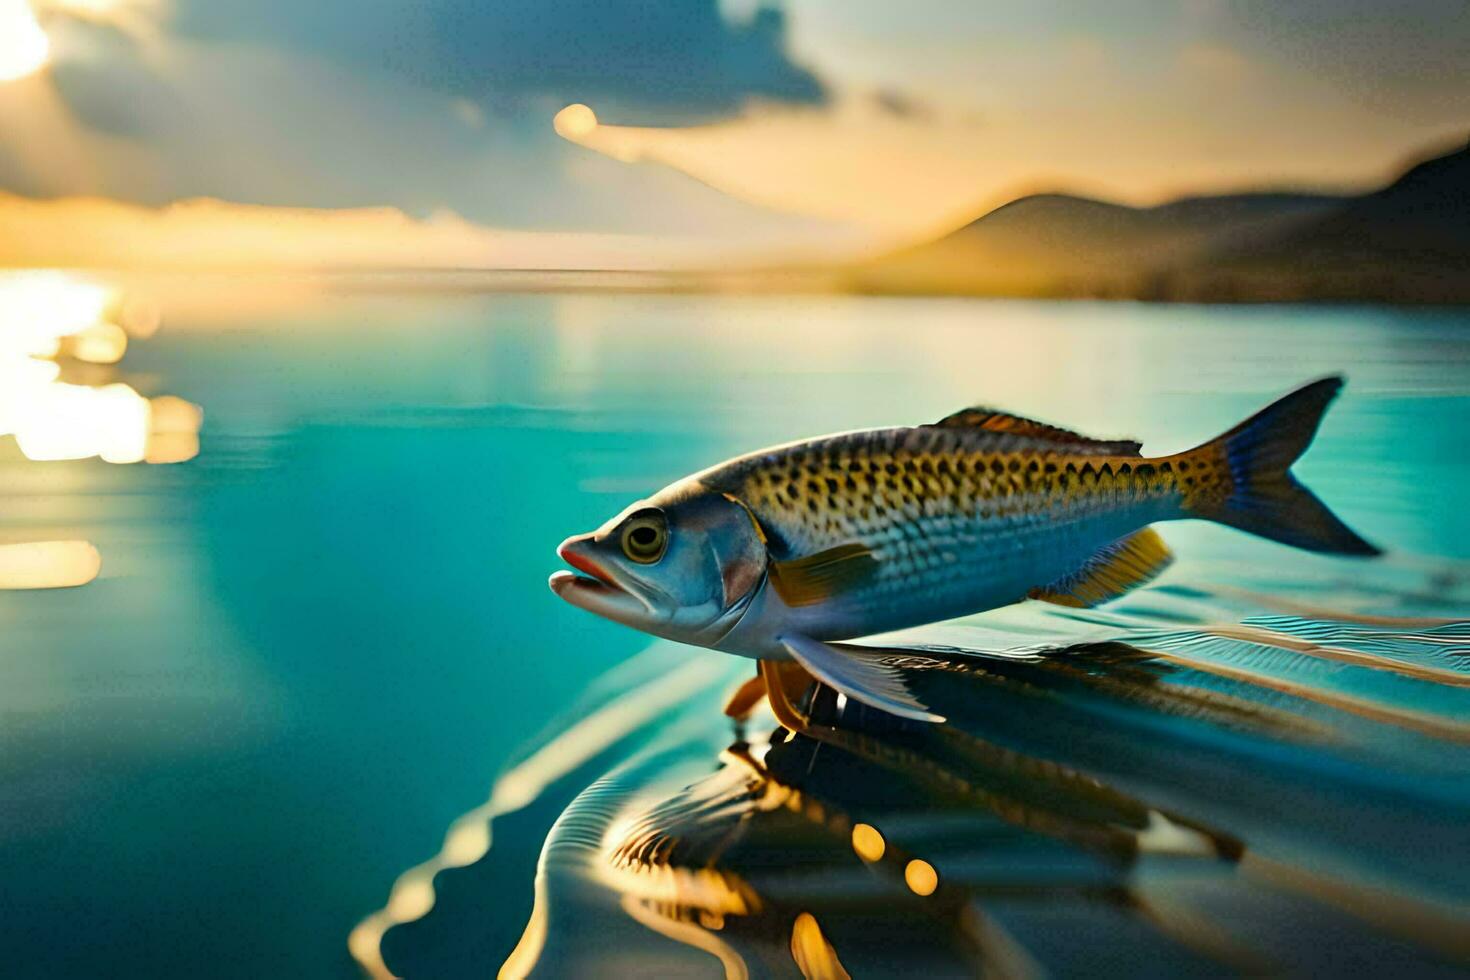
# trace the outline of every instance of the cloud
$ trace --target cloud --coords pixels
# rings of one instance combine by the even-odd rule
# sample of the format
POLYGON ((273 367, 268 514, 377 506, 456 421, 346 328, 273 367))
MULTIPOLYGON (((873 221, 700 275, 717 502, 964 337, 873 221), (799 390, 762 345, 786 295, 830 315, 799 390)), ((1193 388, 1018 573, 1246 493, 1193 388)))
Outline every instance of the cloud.
POLYGON ((446 211, 418 221, 393 208, 333 210, 242 205, 207 199, 186 201, 160 208, 147 208, 104 199, 80 198, 40 201, 0 193, 0 267, 210 268, 453 268, 484 269, 667 268, 731 258, 728 243, 608 234, 521 231, 481 227, 446 211))
POLYGON ((931 108, 921 100, 902 91, 892 88, 880 88, 871 92, 871 100, 875 108, 893 117, 902 119, 921 120, 930 118, 932 114, 931 108))
POLYGON ((254 44, 193 41, 166 36, 158 44, 141 44, 72 22, 51 27, 58 59, 48 72, 0 86, 0 188, 37 198, 87 194, 155 206, 183 198, 210 197, 247 203, 332 208, 392 206, 419 217, 445 207, 487 225, 729 238, 743 244, 829 238, 835 229, 737 202, 681 174, 626 168, 559 140, 550 125, 557 103, 543 102, 514 113, 491 111, 478 102, 299 51, 254 44))
POLYGON ((786 19, 780 10, 763 6, 746 19, 725 19, 715 1, 666 3, 643 0, 425 0, 410 4, 373 6, 369 17, 358 0, 250 0, 246 2, 178 0, 174 29, 202 39, 285 45, 412 80, 417 84, 502 107, 540 98, 561 102, 580 101, 635 116, 637 121, 686 122, 732 114, 752 99, 805 104, 823 102, 826 92, 817 77, 786 54, 786 19))
MULTIPOLYGON (((764 207, 830 221, 853 222, 880 236, 907 236, 932 231, 967 211, 983 188, 975 161, 997 159, 982 126, 954 119, 898 113, 868 97, 856 97, 828 109, 761 106, 731 120, 696 127, 630 127, 600 124, 585 129, 562 127, 566 138, 623 163, 652 162, 685 173, 735 198, 764 207)), ((629 168, 658 172, 661 168, 629 168)))
POLYGON ((161 23, 167 18, 167 0, 29 0, 31 5, 41 17, 49 22, 56 17, 109 28, 138 40, 153 40, 158 37, 161 23))
POLYGON ((788 2, 790 21, 761 0, 418 0, 402 3, 313 0, 0 0, 38 4, 55 52, 52 68, 0 87, 0 187, 34 196, 90 194, 154 205, 199 196, 273 205, 348 208, 385 205, 419 218, 444 207, 484 225, 691 235, 771 242, 848 232, 909 235, 1025 189, 1069 188, 1143 203, 1194 190, 1281 180, 1290 183, 1354 183, 1387 171, 1407 149, 1461 126, 1470 59, 1459 58, 1470 10, 1461 0, 1404 0, 1413 16, 1368 0, 1198 2, 1164 15, 1148 0, 1099 7, 1080 3, 788 2), (572 102, 586 102, 606 124, 570 143, 554 135, 550 120, 572 102), (156 30, 80 23, 63 9, 117 9, 120 3, 156 30), (627 167, 630 158, 668 166, 627 167))
POLYGON ((1331 90, 1337 99, 1351 100, 1378 113, 1433 126, 1463 126, 1470 93, 1470 5, 1461 0, 1399 0, 1393 4, 1375 0, 1321 0, 1287 3, 1276 0, 1234 0, 1218 5, 1215 29, 1221 38, 1260 61, 1289 67, 1301 77, 1331 90))
POLYGON ((142 141, 161 132, 156 123, 178 114, 181 102, 167 83, 149 66, 136 37, 110 26, 93 22, 79 22, 51 28, 62 54, 49 71, 50 81, 77 121, 101 132, 142 141))

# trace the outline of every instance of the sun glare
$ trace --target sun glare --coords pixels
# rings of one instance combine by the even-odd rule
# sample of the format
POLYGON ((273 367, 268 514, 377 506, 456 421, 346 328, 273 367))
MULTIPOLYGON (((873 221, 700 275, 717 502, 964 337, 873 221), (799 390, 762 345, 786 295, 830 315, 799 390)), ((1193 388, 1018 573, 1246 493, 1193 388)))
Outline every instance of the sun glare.
POLYGON ((27 0, 0 0, 0 83, 16 80, 31 75, 45 66, 50 54, 50 41, 40 26, 27 0))
POLYGON ((125 0, 41 0, 46 7, 81 17, 98 18, 105 18, 120 8, 128 6, 125 0))
POLYGON ((556 114, 553 120, 553 126, 557 134, 568 140, 577 141, 591 134, 598 126, 597 117, 591 108, 581 103, 574 103, 565 107, 556 114))
POLYGON ((53 56, 51 41, 42 25, 41 18, 56 16, 110 25, 136 37, 145 38, 155 35, 158 22, 166 10, 163 0, 0 0, 0 84, 25 78, 45 68, 53 56))
MULTIPOLYGON (((202 412, 189 402, 168 396, 149 399, 123 382, 90 385, 63 382, 56 357, 106 366, 118 363, 127 351, 129 333, 112 318, 129 322, 115 289, 59 272, 17 272, 0 277, 0 436, 12 435, 23 456, 38 461, 98 458, 114 463, 178 463, 197 456, 202 412)), ((136 318, 150 331, 157 328, 157 317, 141 314, 136 318)))
POLYGON ((157 29, 166 12, 166 0, 32 0, 34 11, 43 17, 49 14, 111 26, 137 39, 145 40, 157 37, 157 29))

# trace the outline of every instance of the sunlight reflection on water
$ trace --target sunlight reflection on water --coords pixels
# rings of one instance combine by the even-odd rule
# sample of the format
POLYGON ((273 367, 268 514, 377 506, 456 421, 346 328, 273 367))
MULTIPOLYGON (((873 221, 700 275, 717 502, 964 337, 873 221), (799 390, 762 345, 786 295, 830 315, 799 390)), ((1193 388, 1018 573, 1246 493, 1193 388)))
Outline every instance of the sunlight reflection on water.
POLYGON ((197 434, 203 419, 198 407, 173 397, 148 399, 124 382, 78 384, 61 381, 62 367, 54 359, 71 359, 97 365, 115 365, 123 359, 128 343, 128 323, 141 335, 152 335, 158 325, 148 305, 126 304, 114 287, 59 271, 0 273, 0 436, 13 435, 24 456, 37 461, 83 459, 95 456, 112 463, 183 462, 198 454, 197 434))
POLYGON ((33 589, 77 587, 95 579, 101 568, 101 558, 93 544, 84 541, 44 541, 0 545, 0 589, 33 589))
MULTIPOLYGON (((128 324, 139 337, 151 336, 159 327, 157 309, 145 301, 125 302, 116 287, 60 271, 0 272, 0 439, 11 434, 24 457, 40 463, 97 457, 108 463, 177 463, 196 457, 202 412, 199 407, 174 396, 144 397, 128 383, 98 379, 90 383, 63 382, 63 361, 109 369, 124 359, 130 332, 113 320, 128 324)), ((102 563, 96 547, 87 541, 43 541, 0 546, 0 589, 66 588, 88 584, 99 575, 102 563)))

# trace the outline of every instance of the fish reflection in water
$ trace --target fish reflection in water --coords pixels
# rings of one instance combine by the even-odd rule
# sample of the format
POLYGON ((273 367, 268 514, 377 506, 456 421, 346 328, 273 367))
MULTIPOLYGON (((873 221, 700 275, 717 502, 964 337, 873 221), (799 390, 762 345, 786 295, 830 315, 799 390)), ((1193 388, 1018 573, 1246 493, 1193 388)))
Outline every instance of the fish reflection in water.
MULTIPOLYGON (((1003 656, 963 655, 940 644, 868 647, 860 654, 884 659, 952 720, 944 727, 904 721, 813 685, 802 702, 811 724, 796 733, 757 714, 719 745, 700 737, 729 687, 671 706, 662 731, 579 794, 556 821, 542 851, 531 922, 500 975, 692 975, 843 977, 913 972, 928 975, 1325 973, 1356 968, 1377 975, 1453 975, 1470 963, 1464 826, 1470 814, 1468 623, 1402 614, 1326 620, 1258 612, 1227 627, 1154 623, 1137 612, 1151 605, 1207 603, 1218 612, 1231 600, 1224 592, 1153 589, 1127 611, 1064 627, 1084 636, 1109 619, 1108 640, 1015 648, 1003 656)), ((443 964, 469 962, 433 920, 456 911, 436 909, 420 922, 400 925, 385 936, 386 968, 402 976, 457 975, 443 964)), ((493 901, 459 884, 451 903, 493 901)))

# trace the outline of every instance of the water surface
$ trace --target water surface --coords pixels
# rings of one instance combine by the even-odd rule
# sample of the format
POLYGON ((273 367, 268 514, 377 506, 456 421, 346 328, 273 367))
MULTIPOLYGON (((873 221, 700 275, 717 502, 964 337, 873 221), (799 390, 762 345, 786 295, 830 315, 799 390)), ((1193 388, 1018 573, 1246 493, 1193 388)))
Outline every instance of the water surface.
POLYGON ((722 975, 969 973, 1453 972, 1467 963, 1470 600, 1470 316, 1462 311, 873 299, 325 290, 271 302, 280 284, 236 282, 226 303, 165 299, 163 329, 88 377, 203 406, 197 457, 172 465, 30 460, 0 441, 0 542, 85 539, 102 555, 102 576, 77 590, 0 592, 3 655, 0 851, 7 900, 0 941, 12 975, 485 976, 511 957, 509 971, 722 975), (555 543, 683 474, 759 445, 851 427, 927 422, 978 401, 1101 435, 1135 435, 1160 454, 1201 442, 1301 381, 1338 370, 1350 380, 1298 474, 1388 556, 1374 563, 1322 558, 1194 522, 1163 528, 1180 561, 1155 585, 1081 616, 1030 604, 900 639, 916 685, 954 724, 923 730, 817 697, 821 736, 789 736, 764 712, 737 729, 719 710, 748 663, 647 639, 560 604, 545 587, 555 543))

